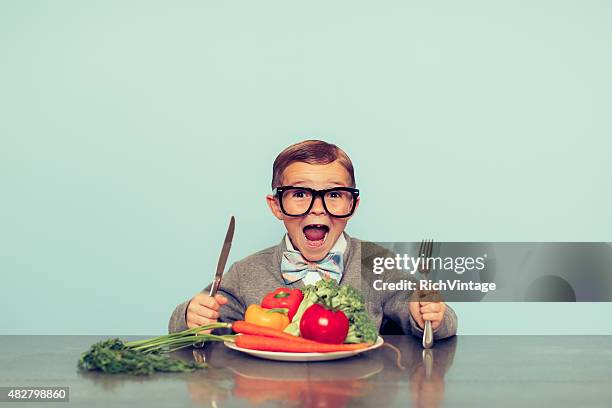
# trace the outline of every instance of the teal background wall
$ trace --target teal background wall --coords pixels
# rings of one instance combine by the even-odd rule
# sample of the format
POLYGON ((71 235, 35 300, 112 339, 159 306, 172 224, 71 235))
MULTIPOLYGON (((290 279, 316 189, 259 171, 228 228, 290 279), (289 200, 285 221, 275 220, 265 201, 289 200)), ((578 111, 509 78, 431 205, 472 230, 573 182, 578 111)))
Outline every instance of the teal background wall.
MULTIPOLYGON (((353 159, 363 202, 347 231, 361 238, 380 241, 416 241, 428 236, 443 241, 611 241, 610 180, 612 73, 612 4, 603 1, 457 2, 285 2, 17 1, 1 0, 0 5, 0 272, 0 334, 148 334, 164 332, 172 308, 198 291, 211 279, 230 213, 238 219, 230 262, 278 242, 284 229, 268 212, 264 199, 269 190, 272 160, 283 147, 306 138, 321 138, 341 145, 353 159)), ((612 304, 484 304, 456 304, 462 334, 612 334, 612 304)))

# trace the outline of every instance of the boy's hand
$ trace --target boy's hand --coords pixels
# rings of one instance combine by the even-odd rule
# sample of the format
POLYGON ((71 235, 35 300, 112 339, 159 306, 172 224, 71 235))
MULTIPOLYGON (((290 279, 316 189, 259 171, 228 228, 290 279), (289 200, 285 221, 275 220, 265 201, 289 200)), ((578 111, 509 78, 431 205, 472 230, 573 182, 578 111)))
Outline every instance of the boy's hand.
POLYGON ((435 330, 441 325, 446 308, 445 302, 425 302, 409 302, 409 309, 412 316, 422 330, 423 328, 424 330, 425 320, 430 320, 432 325, 432 329, 435 330))
MULTIPOLYGON (((188 305, 186 313, 186 322, 189 329, 199 326, 214 323, 218 321, 220 307, 228 302, 227 298, 219 294, 215 294, 214 298, 204 293, 200 293, 192 298, 188 305)), ((209 333, 212 331, 210 330, 199 332, 198 334, 209 333)))

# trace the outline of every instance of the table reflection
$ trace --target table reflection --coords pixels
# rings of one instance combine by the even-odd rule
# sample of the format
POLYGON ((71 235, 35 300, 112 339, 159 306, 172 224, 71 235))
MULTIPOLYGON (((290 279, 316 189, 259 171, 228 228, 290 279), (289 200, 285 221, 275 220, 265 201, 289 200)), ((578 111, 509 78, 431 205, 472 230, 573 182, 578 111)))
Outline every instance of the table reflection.
POLYGON ((412 336, 384 336, 386 344, 379 349, 342 360, 310 363, 280 362, 260 359, 226 348, 222 343, 211 343, 204 349, 186 349, 173 353, 173 357, 189 360, 205 361, 210 368, 191 373, 177 374, 156 374, 149 376, 109 375, 96 372, 79 372, 79 376, 92 381, 107 392, 119 394, 125 388, 140 383, 170 380, 185 382, 188 397, 194 405, 219 407, 240 405, 261 406, 281 406, 311 408, 357 406, 382 406, 393 405, 397 398, 406 398, 406 390, 413 407, 437 407, 441 405, 445 393, 444 378, 452 364, 458 338, 437 341, 433 349, 423 350, 420 340, 412 336))
POLYGON ((259 360, 225 348, 222 344, 215 344, 204 352, 187 349, 177 353, 175 357, 186 359, 206 358, 211 367, 191 373, 156 373, 150 376, 113 375, 77 370, 76 362, 83 350, 93 343, 101 340, 100 336, 45 336, 43 346, 37 336, 0 336, 0 385, 47 386, 51 383, 70 387, 71 406, 99 407, 144 405, 149 406, 257 407, 368 406, 418 407, 455 406, 553 406, 557 407, 612 406, 612 389, 609 384, 612 355, 609 336, 464 336, 436 342, 431 352, 423 352, 419 339, 402 336, 384 335, 385 340, 402 351, 400 359, 391 348, 382 348, 354 358, 332 362, 310 363, 285 363, 259 360))
POLYGON ((438 342, 433 350, 423 350, 419 340, 408 336, 388 336, 384 339, 389 346, 348 359, 327 362, 307 363, 277 362, 255 358, 226 348, 221 344, 212 344, 204 350, 189 350, 181 353, 181 358, 193 358, 200 361, 205 360, 211 367, 205 377, 191 376, 187 380, 187 388, 193 403, 205 406, 223 406, 223 402, 232 399, 248 403, 252 406, 277 405, 308 408, 313 407, 343 407, 351 405, 377 406, 391 404, 401 389, 408 386, 412 405, 419 407, 438 407, 444 397, 444 376, 452 364, 457 342, 456 338, 438 342))

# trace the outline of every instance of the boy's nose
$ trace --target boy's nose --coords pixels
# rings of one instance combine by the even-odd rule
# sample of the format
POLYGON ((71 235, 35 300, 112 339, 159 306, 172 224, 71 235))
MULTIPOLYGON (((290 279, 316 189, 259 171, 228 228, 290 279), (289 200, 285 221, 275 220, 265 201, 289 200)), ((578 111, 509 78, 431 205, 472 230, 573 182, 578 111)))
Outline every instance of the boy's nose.
POLYGON ((325 209, 323 205, 323 202, 321 197, 315 197, 314 200, 310 213, 314 215, 320 215, 325 214, 325 209))

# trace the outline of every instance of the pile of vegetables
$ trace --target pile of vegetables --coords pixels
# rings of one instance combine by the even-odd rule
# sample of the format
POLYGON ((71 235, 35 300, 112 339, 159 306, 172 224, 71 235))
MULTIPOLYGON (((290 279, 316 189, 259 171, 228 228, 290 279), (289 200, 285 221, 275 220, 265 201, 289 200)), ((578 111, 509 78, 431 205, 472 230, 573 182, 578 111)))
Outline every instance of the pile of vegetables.
POLYGON ((319 280, 315 285, 307 285, 303 291, 297 289, 279 288, 265 297, 261 305, 254 304, 249 306, 245 315, 245 321, 234 322, 232 326, 233 331, 241 334, 234 339, 236 345, 243 348, 266 351, 303 353, 308 352, 320 353, 342 351, 351 351, 366 348, 375 342, 378 336, 377 328, 366 312, 363 298, 360 292, 348 285, 340 285, 334 280, 319 280))
MULTIPOLYGON (((311 321, 317 317, 324 313, 321 309, 344 314, 348 322, 348 331, 343 343, 374 343, 378 336, 378 331, 374 323, 367 314, 362 294, 356 289, 348 285, 339 285, 334 279, 321 279, 314 285, 307 285, 303 291, 303 299, 291 322, 283 331, 296 336, 300 335, 308 337, 313 330, 311 321), (315 307, 318 312, 313 313, 312 309, 314 305, 320 305, 315 307)), ((326 316, 326 318, 338 323, 343 318, 326 316)), ((319 327, 319 332, 324 329, 319 327)))
POLYGON ((367 314, 362 295, 355 289, 347 285, 339 286, 335 280, 320 280, 314 285, 307 285, 303 292, 299 289, 279 288, 265 296, 261 305, 253 304, 247 308, 244 321, 237 321, 231 324, 219 322, 149 339, 125 342, 117 338, 97 342, 81 355, 78 364, 79 369, 115 374, 121 373, 143 375, 159 372, 190 372, 207 367, 204 363, 169 358, 168 353, 206 341, 232 341, 239 347, 256 350, 296 353, 350 351, 366 348, 377 340, 378 333, 376 327, 367 314), (202 331, 231 328, 237 335, 198 334, 202 331))
POLYGON ((333 279, 322 279, 314 285, 307 285, 303 290, 297 289, 279 288, 265 296, 261 305, 253 304, 248 307, 245 316, 245 321, 257 325, 283 330, 290 335, 320 342, 333 344, 350 343, 374 343, 378 335, 377 328, 366 312, 363 297, 359 291, 348 285, 340 285, 333 279))

